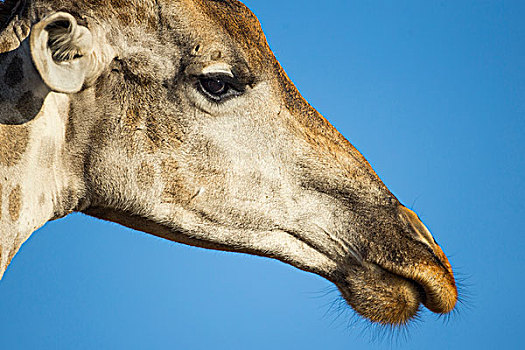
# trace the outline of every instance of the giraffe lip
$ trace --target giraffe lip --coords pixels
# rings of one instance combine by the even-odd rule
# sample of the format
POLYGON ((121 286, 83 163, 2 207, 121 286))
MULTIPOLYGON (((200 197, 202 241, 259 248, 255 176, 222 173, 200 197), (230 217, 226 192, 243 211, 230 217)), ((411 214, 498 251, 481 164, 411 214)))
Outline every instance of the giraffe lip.
POLYGON ((446 314, 454 309, 458 296, 453 276, 444 265, 429 263, 414 264, 409 267, 398 267, 384 262, 378 263, 363 261, 342 270, 335 282, 348 304, 360 315, 374 322, 387 325, 402 325, 407 323, 416 316, 422 304, 432 312, 442 314, 446 314))
POLYGON ((390 267, 380 266, 380 268, 391 274, 401 277, 411 282, 418 287, 420 294, 421 302, 426 308, 435 313, 444 314, 451 312, 454 308, 456 304, 458 296, 457 289, 452 271, 446 265, 436 264, 422 263, 420 264, 415 264, 405 268, 405 267, 394 266, 390 267))
POLYGON ((346 272, 340 283, 336 283, 342 295, 346 301, 357 313, 375 323, 395 326, 407 324, 412 319, 416 316, 420 308, 420 304, 426 299, 422 287, 413 281, 391 272, 376 264, 368 262, 364 262, 359 266, 355 266, 346 272))

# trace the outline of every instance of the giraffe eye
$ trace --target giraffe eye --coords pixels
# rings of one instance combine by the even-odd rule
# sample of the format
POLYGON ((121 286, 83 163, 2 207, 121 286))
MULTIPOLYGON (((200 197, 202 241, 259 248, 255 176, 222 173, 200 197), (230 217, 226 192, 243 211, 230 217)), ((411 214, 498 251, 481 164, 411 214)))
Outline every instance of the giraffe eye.
POLYGON ((204 91, 210 95, 219 98, 223 95, 228 92, 229 87, 226 82, 219 77, 204 77, 200 79, 200 84, 204 91))
POLYGON ((208 98, 216 102, 221 102, 226 99, 236 96, 241 95, 244 91, 244 86, 238 82, 237 82, 235 78, 227 75, 206 75, 198 77, 198 89, 208 98))

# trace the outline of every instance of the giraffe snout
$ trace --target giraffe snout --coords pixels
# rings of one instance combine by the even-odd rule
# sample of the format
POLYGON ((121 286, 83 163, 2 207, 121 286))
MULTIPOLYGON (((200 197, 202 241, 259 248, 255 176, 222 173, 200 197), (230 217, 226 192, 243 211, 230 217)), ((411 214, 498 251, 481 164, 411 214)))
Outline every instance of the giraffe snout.
POLYGON ((401 205, 400 210, 400 215, 402 219, 409 227, 409 232, 413 235, 414 239, 426 245, 432 257, 418 258, 408 266, 399 269, 400 271, 394 268, 394 271, 404 277, 413 280, 423 288, 425 292, 425 297, 423 304, 430 310, 437 313, 447 313, 453 310, 457 301, 458 294, 454 276, 450 262, 427 228, 413 211, 401 205))
POLYGON ((342 260, 339 267, 340 276, 336 275, 335 282, 348 304, 359 314, 371 320, 383 324, 404 325, 417 315, 421 305, 436 313, 445 314, 453 310, 457 302, 458 294, 452 268, 446 256, 429 231, 413 211, 398 204, 393 212, 395 225, 376 223, 372 222, 365 234, 360 236, 363 240, 356 243, 354 249, 360 254, 348 254, 351 258, 342 260))

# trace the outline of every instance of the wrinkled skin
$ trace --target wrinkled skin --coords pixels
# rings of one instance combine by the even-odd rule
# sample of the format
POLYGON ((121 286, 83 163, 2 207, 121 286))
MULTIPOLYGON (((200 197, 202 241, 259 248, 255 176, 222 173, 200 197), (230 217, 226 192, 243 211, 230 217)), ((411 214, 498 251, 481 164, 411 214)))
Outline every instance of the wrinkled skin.
POLYGON ((64 1, 30 1, 4 12, 4 28, 0 38, 0 86, 6 106, 0 114, 0 137, 21 132, 20 141, 0 144, 0 172, 5 199, 16 181, 21 182, 21 209, 16 219, 1 211, 3 256, 0 263, 4 270, 12 257, 31 232, 49 220, 78 211, 175 241, 207 248, 268 256, 320 275, 335 283, 348 303, 361 315, 380 324, 404 324, 414 316, 422 303, 435 313, 449 313, 455 306, 457 294, 451 265, 418 216, 398 202, 358 151, 303 99, 271 53, 255 16, 238 1, 185 0, 147 1, 100 0, 64 1), (70 78, 82 80, 78 89, 65 91, 55 73, 45 70, 47 47, 53 61, 84 62, 82 74, 70 78), (59 11, 66 13, 92 36, 92 41, 82 39, 82 33, 60 42, 64 22, 35 26, 59 11), (14 89, 8 73, 14 57, 20 57, 21 88, 14 89), (226 82, 228 91, 218 100, 205 89, 218 80, 226 82), (53 176, 53 186, 33 186, 24 174, 40 172, 43 184, 53 176), (13 108, 25 90, 31 90, 33 108, 13 108), (19 160, 2 163, 21 142, 30 145, 20 153, 19 160), (54 155, 45 161, 34 155, 50 138, 54 141, 45 151, 54 155), (50 37, 39 54, 39 30, 50 37))

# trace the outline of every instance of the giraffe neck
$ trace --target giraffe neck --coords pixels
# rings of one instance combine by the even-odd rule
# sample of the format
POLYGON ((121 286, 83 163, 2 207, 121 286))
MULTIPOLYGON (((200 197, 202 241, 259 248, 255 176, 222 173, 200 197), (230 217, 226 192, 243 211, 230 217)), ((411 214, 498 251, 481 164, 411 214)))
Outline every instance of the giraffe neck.
POLYGON ((32 63, 26 41, 14 50, 0 54, 0 278, 23 242, 27 240, 33 231, 44 225, 49 220, 63 216, 70 210, 71 205, 64 205, 64 199, 71 196, 67 191, 71 189, 63 157, 66 131, 68 102, 67 95, 50 92, 41 79, 32 63))

